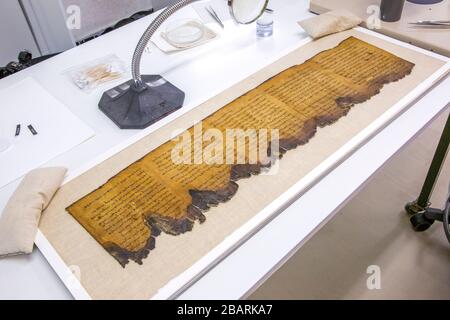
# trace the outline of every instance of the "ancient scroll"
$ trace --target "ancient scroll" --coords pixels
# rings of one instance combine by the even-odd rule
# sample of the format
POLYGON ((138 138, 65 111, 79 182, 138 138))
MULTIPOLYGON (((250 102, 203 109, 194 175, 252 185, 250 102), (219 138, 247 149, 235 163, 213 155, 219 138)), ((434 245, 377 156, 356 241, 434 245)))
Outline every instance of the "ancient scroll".
POLYGON ((211 207, 231 199, 238 190, 237 180, 257 174, 271 166, 273 158, 279 158, 287 151, 307 143, 315 134, 317 128, 330 125, 347 114, 354 105, 365 101, 378 94, 383 85, 399 80, 412 72, 413 64, 356 38, 350 37, 334 48, 319 54, 302 64, 289 68, 232 102, 202 121, 201 126, 196 126, 181 134, 177 138, 162 145, 112 178, 107 183, 70 206, 67 210, 124 268, 130 260, 141 264, 155 246, 155 239, 161 232, 176 235, 192 230, 196 221, 203 223, 206 219, 204 213, 211 207), (242 134, 229 137, 229 129, 239 129, 242 134), (235 148, 240 142, 244 148, 235 148), (252 141, 258 141, 256 148, 252 141))

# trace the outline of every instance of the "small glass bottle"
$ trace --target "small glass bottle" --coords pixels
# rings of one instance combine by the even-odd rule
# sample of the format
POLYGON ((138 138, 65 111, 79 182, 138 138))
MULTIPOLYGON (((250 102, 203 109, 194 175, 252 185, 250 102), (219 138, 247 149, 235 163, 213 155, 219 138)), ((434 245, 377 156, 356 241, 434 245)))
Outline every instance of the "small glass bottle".
POLYGON ((274 22, 273 18, 274 12, 273 10, 266 10, 263 14, 257 21, 257 37, 262 38, 271 37, 273 34, 273 30, 274 22))

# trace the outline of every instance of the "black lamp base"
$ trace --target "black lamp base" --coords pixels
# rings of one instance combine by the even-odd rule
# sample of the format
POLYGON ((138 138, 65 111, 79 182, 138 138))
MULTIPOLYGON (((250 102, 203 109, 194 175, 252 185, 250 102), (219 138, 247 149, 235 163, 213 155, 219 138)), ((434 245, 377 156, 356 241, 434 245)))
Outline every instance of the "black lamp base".
POLYGON ((134 80, 130 80, 120 85, 105 92, 100 100, 99 107, 120 129, 143 129, 151 125, 179 109, 183 106, 185 93, 158 75, 145 75, 141 77, 145 84, 139 88, 135 87, 134 80))

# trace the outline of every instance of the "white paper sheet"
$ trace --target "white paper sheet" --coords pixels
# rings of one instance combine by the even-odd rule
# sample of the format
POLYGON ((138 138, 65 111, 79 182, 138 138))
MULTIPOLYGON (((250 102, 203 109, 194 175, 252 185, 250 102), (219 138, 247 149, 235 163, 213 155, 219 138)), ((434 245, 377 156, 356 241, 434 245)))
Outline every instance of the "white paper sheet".
POLYGON ((80 144, 93 136, 95 132, 74 115, 61 103, 52 96, 32 78, 28 78, 0 92, 0 141, 7 141, 11 146, 5 150, 0 152, 0 188, 23 176, 31 170, 44 164, 50 160, 80 144), (21 125, 20 135, 15 136, 17 124, 21 125), (34 136, 29 129, 30 124, 38 133, 34 136))

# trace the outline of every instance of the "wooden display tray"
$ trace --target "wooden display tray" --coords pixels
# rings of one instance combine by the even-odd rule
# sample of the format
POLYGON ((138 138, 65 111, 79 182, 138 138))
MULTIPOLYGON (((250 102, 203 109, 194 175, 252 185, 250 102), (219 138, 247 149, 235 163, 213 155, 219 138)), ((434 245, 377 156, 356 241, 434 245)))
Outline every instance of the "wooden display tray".
POLYGON ((450 67, 449 59, 361 28, 358 28, 313 41, 309 38, 299 42, 297 48, 282 58, 200 105, 185 107, 188 111, 166 125, 152 131, 145 130, 137 137, 111 151, 91 166, 65 182, 43 215, 36 243, 38 247, 76 299, 170 299, 176 297, 296 200, 323 177, 344 161, 375 135, 405 111, 421 96, 448 74, 450 67), (233 199, 212 209, 207 215, 208 219, 205 224, 195 227, 194 231, 175 237, 161 235, 158 239, 158 246, 142 266, 131 264, 124 269, 64 209, 85 194, 95 189, 133 162, 170 139, 175 129, 189 129, 195 121, 206 117, 236 98, 292 65, 302 63, 318 53, 334 47, 351 35, 394 54, 416 65, 411 75, 382 89, 381 93, 354 107, 348 115, 331 126, 319 129, 315 137, 306 145, 291 151, 280 161, 279 176, 273 182, 273 177, 261 175, 239 182, 240 190, 233 199), (72 276, 72 271, 82 277, 78 278, 72 276))
MULTIPOLYGON (((450 0, 444 0, 443 2, 432 5, 420 5, 406 2, 402 16, 400 21, 391 23, 387 22, 381 22, 381 29, 373 30, 400 40, 431 51, 450 57, 450 28, 444 29, 438 29, 411 27, 408 23, 420 20, 450 20, 450 0)), ((331 10, 343 8, 347 9, 357 15, 364 21, 362 26, 367 27, 366 21, 369 16, 367 12, 368 7, 374 5, 379 5, 380 1, 366 0, 310 0, 310 11, 321 14, 331 10)))

